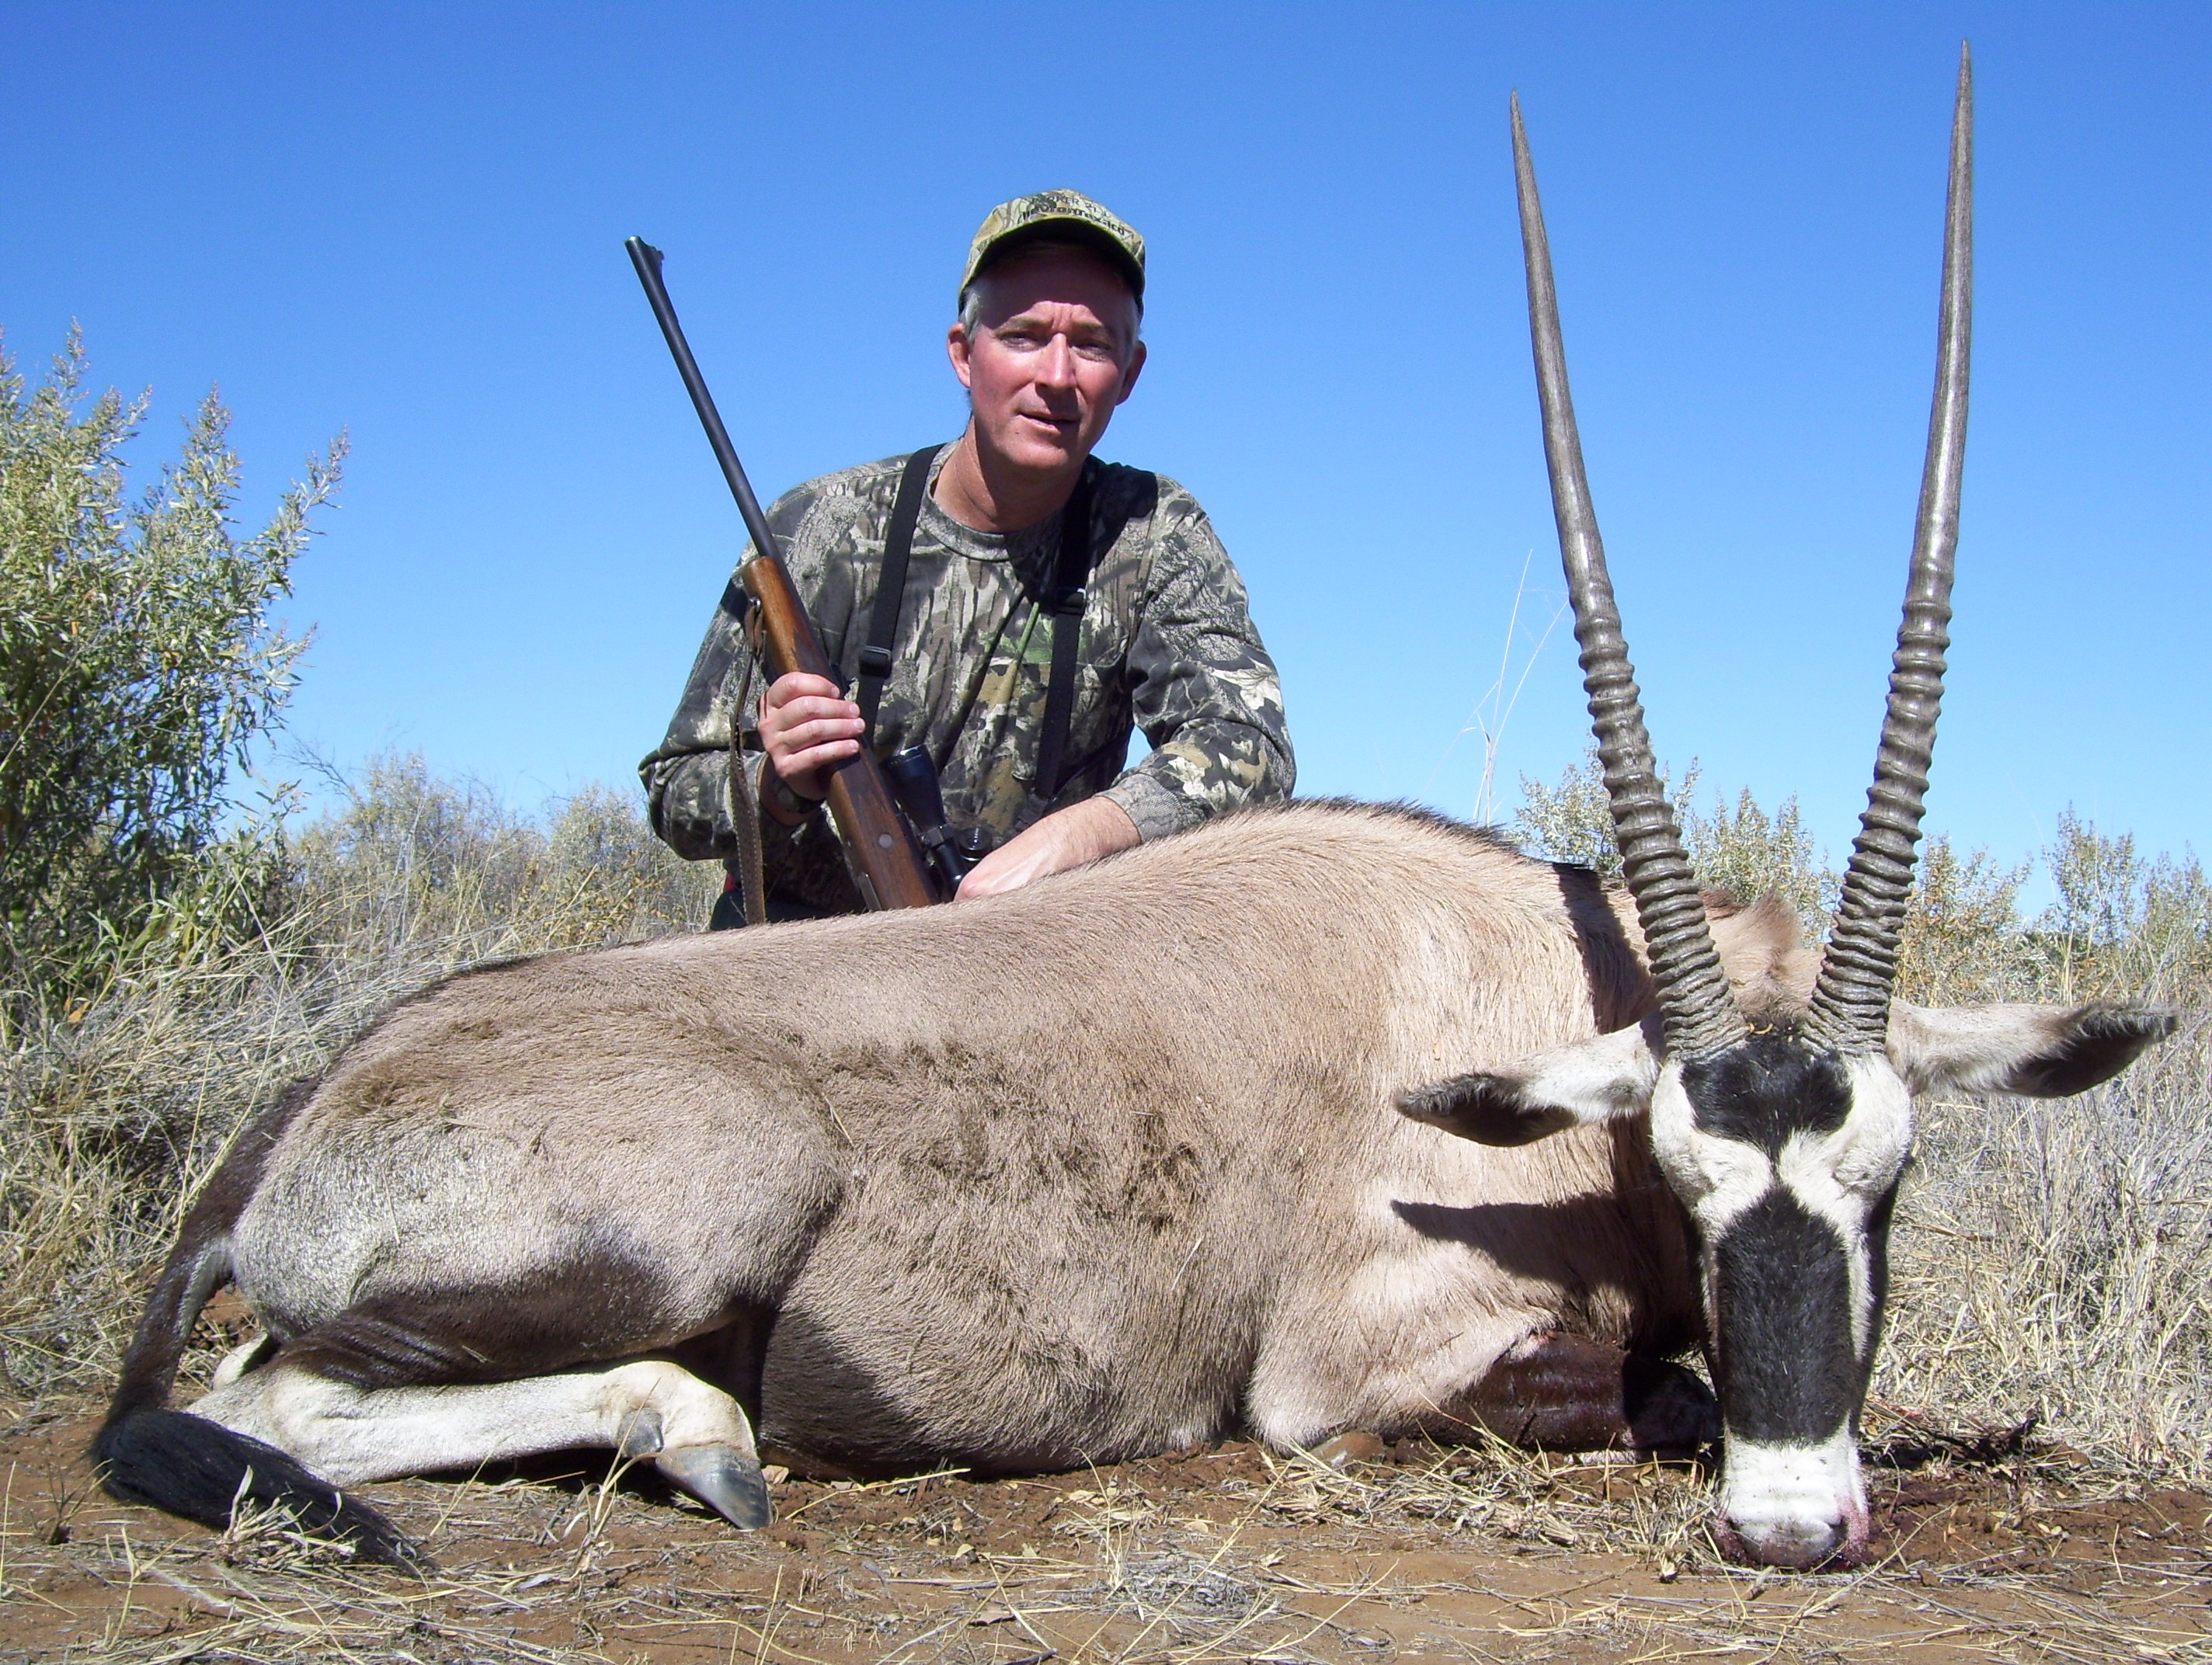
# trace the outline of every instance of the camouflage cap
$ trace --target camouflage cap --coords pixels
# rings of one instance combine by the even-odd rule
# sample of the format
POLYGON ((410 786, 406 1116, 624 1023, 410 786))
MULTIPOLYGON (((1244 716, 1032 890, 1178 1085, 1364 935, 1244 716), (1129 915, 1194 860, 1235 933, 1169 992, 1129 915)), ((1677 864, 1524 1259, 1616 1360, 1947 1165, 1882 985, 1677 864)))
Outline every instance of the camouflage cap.
POLYGON ((963 295, 987 264, 1023 242, 1062 236, 1095 246, 1122 276, 1141 306, 1145 285, 1145 240, 1134 229, 1093 199, 1073 190, 1050 190, 1018 197, 996 206, 988 216, 974 237, 960 285, 963 295))

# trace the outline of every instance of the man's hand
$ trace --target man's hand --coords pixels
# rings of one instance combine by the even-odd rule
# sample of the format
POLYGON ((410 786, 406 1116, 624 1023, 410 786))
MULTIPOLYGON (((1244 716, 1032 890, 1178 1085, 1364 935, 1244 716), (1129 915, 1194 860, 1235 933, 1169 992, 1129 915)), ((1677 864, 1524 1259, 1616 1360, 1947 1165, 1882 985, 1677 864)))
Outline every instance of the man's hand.
POLYGON ((840 696, 836 684, 826 678, 793 671, 776 679, 764 692, 757 726, 764 750, 777 775, 798 797, 817 803, 826 794, 825 768, 857 754, 863 726, 858 705, 840 696))
POLYGON ((985 858, 962 882, 956 900, 966 900, 1012 890, 1048 874, 1090 862, 1139 842, 1138 829, 1127 816, 1111 799, 1091 798, 1048 816, 985 858))

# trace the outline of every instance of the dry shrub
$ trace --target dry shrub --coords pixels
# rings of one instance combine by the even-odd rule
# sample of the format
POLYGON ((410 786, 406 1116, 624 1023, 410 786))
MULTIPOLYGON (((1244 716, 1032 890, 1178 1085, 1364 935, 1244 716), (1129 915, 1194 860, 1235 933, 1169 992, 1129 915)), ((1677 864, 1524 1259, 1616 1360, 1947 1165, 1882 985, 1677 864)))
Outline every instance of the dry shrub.
POLYGON ((2100 1459, 2199 1483, 2212 1476, 2212 1135, 2205 1116, 2212 1032, 2200 1012, 2178 1038, 2107 1086, 2070 1100, 1941 1100, 1922 1103, 1919 1147, 1893 1242, 1893 1323, 1875 1388, 1880 1396, 1943 1421, 1997 1424, 2038 1419, 2045 1430, 2100 1459))
POLYGON ((1923 847, 1899 945, 1898 993, 1901 997, 1922 1005, 1962 1004, 1990 1000, 2036 998, 2042 963, 2033 938, 2020 927, 2019 896, 2033 870, 2028 864, 2007 869, 1980 850, 1961 856, 1948 836, 1936 835, 1923 847))
POLYGON ((276 848, 229 846, 129 941, 111 941, 89 993, 62 1004, 32 1000, 0 1068, 0 1393, 19 1401, 104 1386, 181 1213, 236 1128, 295 1080, 318 1073, 351 1036, 399 997, 473 961, 637 939, 702 925, 720 872, 681 862, 655 841, 629 799, 594 787, 552 807, 544 826, 512 813, 481 787, 433 779, 417 759, 386 759, 368 768, 347 805, 276 848), (257 924, 246 933, 209 929, 206 921, 244 915, 257 924))
POLYGON ((2052 1101, 1989 1097, 1923 1101, 1915 1170, 1906 1182, 1893 1250, 1896 1302, 1876 1394, 1935 1416, 2014 1423, 2027 1419, 2103 1460, 2200 1482, 2212 1476, 2212 889, 2196 860, 2140 860, 2129 836, 2108 837, 2068 812, 2045 857, 2058 900, 2038 919, 2022 922, 2016 904, 2027 869, 2008 870, 1932 840, 1908 928, 1900 981, 1908 997, 1931 1003, 2013 1000, 2141 1001, 2176 1010, 2182 1030, 2114 1081, 2079 1097, 2052 1101))
POLYGON ((506 807, 485 786, 432 778, 420 757, 377 759, 368 766, 347 809, 308 828, 295 842, 294 906, 314 919, 318 939, 333 946, 326 960, 356 957, 408 962, 435 973, 483 959, 585 947, 655 935, 702 921, 705 874, 718 886, 721 872, 677 859, 653 836, 631 798, 597 785, 557 805, 544 826, 506 807))

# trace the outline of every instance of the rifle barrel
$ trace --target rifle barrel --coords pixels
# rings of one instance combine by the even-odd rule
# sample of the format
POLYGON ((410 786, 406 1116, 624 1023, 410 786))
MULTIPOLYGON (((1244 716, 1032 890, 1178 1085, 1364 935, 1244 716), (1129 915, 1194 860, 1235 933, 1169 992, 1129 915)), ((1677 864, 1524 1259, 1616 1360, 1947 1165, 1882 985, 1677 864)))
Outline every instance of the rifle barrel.
MULTIPOLYGON (((782 562, 775 535, 762 511, 680 325, 661 276, 662 252, 633 236, 625 246, 752 540, 756 556, 741 568, 741 577, 775 653, 768 655, 771 673, 801 671, 837 681, 782 562)), ((826 782, 828 808, 842 837, 857 887, 871 909, 927 906, 937 899, 930 872, 896 805, 876 758, 865 749, 829 768, 826 782)))
POLYGON ((691 351, 661 276, 662 251, 633 236, 625 244, 657 320, 758 555, 781 559, 780 550, 691 351))

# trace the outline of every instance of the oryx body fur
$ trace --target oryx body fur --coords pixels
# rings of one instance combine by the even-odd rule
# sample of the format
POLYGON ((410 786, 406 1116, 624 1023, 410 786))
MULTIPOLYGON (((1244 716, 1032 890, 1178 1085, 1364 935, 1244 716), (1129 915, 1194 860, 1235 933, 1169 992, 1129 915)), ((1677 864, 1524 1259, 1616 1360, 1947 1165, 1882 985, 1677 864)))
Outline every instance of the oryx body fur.
MULTIPOLYGON (((358 1382, 342 1413, 279 1370, 249 1374, 198 1407, 344 1483, 420 1465, 357 1440, 379 1388, 616 1362, 760 1322, 763 1433, 785 1449, 848 1465, 953 1461, 985 1469, 1066 1466, 1251 1431, 1281 1445, 1308 1444, 1342 1428, 1424 1426, 1527 1337, 1558 1328, 1637 1351, 1677 1349, 1695 1337, 1698 1301, 1680 1230, 1638 1139, 1595 1127, 1515 1150, 1454 1139, 1391 1112, 1407 1085, 1622 1029, 1650 1005, 1632 933, 1587 873, 1533 860, 1431 817, 1365 807, 1310 805, 1245 815, 982 905, 695 937, 495 968, 456 978, 398 1008, 354 1045, 277 1131, 228 1238, 230 1272, 300 1375, 319 1360, 358 1382), (318 1425, 337 1420, 347 1449, 327 1450, 318 1425)), ((1769 980, 1794 951, 1795 927, 1761 914, 1718 927, 1743 975, 1769 980)))
MULTIPOLYGON (((1244 1432, 1296 1448, 1350 1427, 1449 1436, 1495 1419, 1483 1389, 1522 1355, 1552 1361, 1517 1392, 1613 1398, 1531 1429, 1595 1428, 1595 1443, 1691 1443, 1715 1431, 1686 1375, 1659 1365, 1647 1437, 1619 1377, 1701 1339, 1695 1203, 1677 1205, 1644 1107, 1667 1096, 1633 917, 1585 871, 1524 858, 1486 836, 1416 811, 1314 803, 1238 816, 984 903, 698 936, 489 967, 449 980, 395 1009, 344 1052, 328 1075, 245 1134, 188 1224, 127 1364, 101 1456, 125 1490, 192 1512, 156 1471, 219 1425, 269 1474, 276 1449, 335 1486, 584 1443, 629 1449, 743 1522, 763 1517, 757 1442, 796 1462, 872 1470, 951 1462, 983 1472, 1076 1466, 1244 1432), (270 1335, 184 1418, 156 1410, 199 1300, 229 1276, 270 1335), (1510 1143, 1402 1097, 1439 1077, 1438 1105, 1504 1081, 1546 1121, 1542 1137, 1510 1143)), ((1748 1010, 1800 1007, 1812 968, 1794 918, 1772 905, 1712 917, 1720 959, 1748 1010)), ((2002 1085, 2000 1055, 2046 1057, 2074 1015, 2023 1007, 1976 1014, 1967 1040, 1978 1076, 2002 1085)), ((1899 1008, 1919 1078, 1946 1079, 1942 1015, 1899 1008)))

